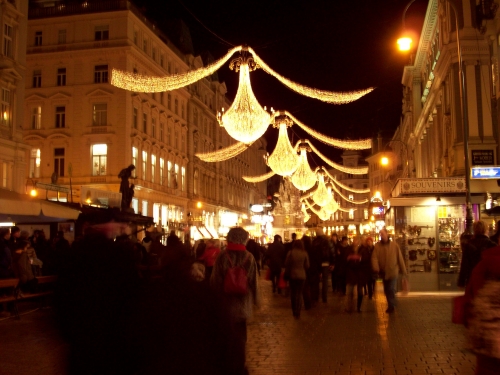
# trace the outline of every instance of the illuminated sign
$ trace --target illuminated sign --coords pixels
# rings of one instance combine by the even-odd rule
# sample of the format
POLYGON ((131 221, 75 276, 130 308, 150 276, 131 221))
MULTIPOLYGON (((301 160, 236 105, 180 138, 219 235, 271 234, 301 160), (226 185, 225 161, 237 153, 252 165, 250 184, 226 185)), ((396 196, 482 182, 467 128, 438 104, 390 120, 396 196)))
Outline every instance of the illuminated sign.
POLYGON ((372 209, 372 215, 381 216, 379 215, 384 215, 384 207, 382 206, 373 206, 372 209))
POLYGON ((496 166, 493 166, 489 167, 472 167, 471 170, 471 178, 474 179, 500 179, 500 167, 496 166))

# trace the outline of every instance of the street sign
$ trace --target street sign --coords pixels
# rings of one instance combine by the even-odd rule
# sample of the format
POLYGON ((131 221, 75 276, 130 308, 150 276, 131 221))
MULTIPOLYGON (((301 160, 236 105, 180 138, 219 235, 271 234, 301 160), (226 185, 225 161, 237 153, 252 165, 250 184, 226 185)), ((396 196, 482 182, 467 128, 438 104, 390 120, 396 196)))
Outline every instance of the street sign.
POLYGON ((471 170, 471 178, 474 179, 500 179, 500 166, 491 166, 489 167, 472 167, 471 170))

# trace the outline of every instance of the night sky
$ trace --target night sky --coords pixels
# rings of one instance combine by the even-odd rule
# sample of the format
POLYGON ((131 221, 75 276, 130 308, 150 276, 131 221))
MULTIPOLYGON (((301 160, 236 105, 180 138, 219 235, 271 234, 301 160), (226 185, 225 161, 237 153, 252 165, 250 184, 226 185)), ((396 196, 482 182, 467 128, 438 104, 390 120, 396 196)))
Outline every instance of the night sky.
MULTIPOLYGON (((361 0, 299 1, 293 2, 281 0, 256 1, 144 0, 134 0, 135 4, 144 10, 161 28, 175 19, 182 19, 189 27, 196 55, 208 51, 217 59, 221 57, 234 45, 248 44, 274 70, 293 81, 309 86, 332 91, 347 91, 375 87, 375 91, 353 103, 342 105, 327 104, 317 100, 304 97, 290 90, 262 70, 251 73, 252 87, 260 104, 279 110, 287 110, 304 123, 333 137, 345 139, 374 138, 380 131, 384 137, 391 137, 398 125, 401 113, 402 88, 401 81, 404 66, 409 60, 409 56, 397 51, 396 40, 402 30, 402 15, 408 0, 361 0)), ((420 32, 427 7, 427 0, 416 0, 408 9, 405 19, 407 28, 420 32)), ((238 76, 226 65, 218 71, 220 81, 225 81, 228 88, 228 97, 233 100, 237 87, 238 76)), ((321 150, 338 162, 340 152, 314 141, 321 150)), ((270 128, 265 135, 270 143, 268 150, 272 151, 278 130, 270 128)), ((306 137, 305 133, 296 126, 292 126, 293 140, 306 137)), ((317 156, 312 162, 321 162, 317 156)))

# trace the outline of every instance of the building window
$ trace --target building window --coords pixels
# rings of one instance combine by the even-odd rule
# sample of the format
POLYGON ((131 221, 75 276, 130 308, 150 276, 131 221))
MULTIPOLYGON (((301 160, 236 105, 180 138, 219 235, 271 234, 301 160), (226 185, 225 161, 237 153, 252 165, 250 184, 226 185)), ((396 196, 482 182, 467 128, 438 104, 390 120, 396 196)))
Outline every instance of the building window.
POLYGON ((138 211, 139 203, 137 198, 132 198, 132 209, 133 209, 135 214, 138 214, 138 211))
POLYGON ((138 35, 138 31, 136 30, 134 30, 134 34, 133 38, 135 46, 136 45, 138 45, 138 39, 139 39, 138 35))
POLYGON ((175 131, 174 136, 174 146, 177 151, 179 149, 178 140, 178 131, 175 131))
POLYGON ((181 191, 185 192, 185 167, 181 167, 181 191))
POLYGON ((152 134, 151 134, 153 138, 156 138, 156 119, 154 118, 152 118, 152 134))
POLYGON ((37 106, 32 109, 31 118, 31 129, 41 129, 41 106, 37 106))
POLYGON ((35 34, 35 46, 42 46, 42 31, 36 31, 35 34))
POLYGON ((136 129, 137 129, 138 125, 138 110, 137 108, 133 108, 133 128, 136 129))
POLYGON ((170 111, 171 109, 171 94, 168 94, 167 97, 167 107, 170 111))
POLYGON ((94 83, 107 83, 108 81, 108 65, 96 65, 94 71, 94 83))
POLYGON ((54 173, 56 173, 58 177, 64 177, 64 173, 65 167, 64 163, 65 153, 65 149, 63 148, 55 148, 54 151, 54 173))
POLYGON ((107 105, 108 104, 104 103, 93 104, 93 126, 106 126, 107 124, 107 105))
POLYGON ((59 68, 57 71, 57 86, 66 86, 66 68, 59 68))
POLYGON ((184 120, 185 118, 185 107, 183 102, 181 105, 181 116, 184 120))
POLYGON ((350 201, 354 200, 354 195, 353 194, 349 194, 349 199, 350 201))
POLYGON ((141 169, 142 175, 142 179, 145 180, 146 180, 146 173, 147 161, 148 153, 145 151, 143 151, 142 154, 142 171, 141 169))
POLYGON ((143 113, 143 132, 147 134, 147 114, 143 113))
POLYGON ((364 209, 364 213, 363 214, 364 220, 368 220, 369 218, 369 211, 368 209, 364 209))
POLYGON ((1 125, 9 127, 11 122, 11 99, 10 90, 2 88, 1 105, 1 125))
POLYGON ((30 153, 30 154, 29 176, 32 178, 36 178, 40 177, 40 166, 41 162, 40 161, 40 149, 32 149, 30 153))
POLYGON ((175 98, 174 103, 174 113, 177 114, 178 114, 178 100, 179 99, 175 98))
POLYGON ((168 161, 167 164, 167 187, 170 188, 172 187, 172 173, 173 173, 172 169, 172 165, 171 161, 168 161))
POLYGON ((349 220, 353 220, 354 218, 354 211, 355 210, 351 209, 350 208, 348 218, 349 220))
POLYGON ((172 145, 171 140, 171 129, 172 128, 168 127, 167 132, 167 142, 170 147, 172 145))
POLYGON ((95 29, 95 41, 108 40, 109 38, 109 25, 102 25, 100 26, 96 26, 95 29))
POLYGON ((162 54, 160 54, 160 65, 163 69, 164 67, 164 55, 162 54))
POLYGON ((164 184, 164 167, 165 167, 164 163, 164 159, 162 158, 160 158, 160 171, 159 169, 160 177, 159 175, 160 180, 159 182, 161 186, 162 185, 164 184))
POLYGON ((155 183, 156 164, 156 155, 151 154, 151 182, 154 183, 155 183))
POLYGON ((144 38, 143 43, 143 50, 146 54, 148 51, 148 42, 146 38, 144 38))
POLYGON ((184 152, 186 152, 186 146, 185 137, 183 134, 181 137, 181 150, 184 152))
POLYGON ((193 188, 193 193, 196 195, 198 195, 199 191, 199 174, 198 169, 195 169, 194 174, 193 183, 194 181, 193 188))
POLYGON ((165 124, 161 122, 160 125, 159 136, 159 140, 162 142, 164 142, 164 130, 165 124))
POLYGON ((58 128, 65 128, 65 106, 58 106, 60 107, 56 107, 56 111, 55 112, 56 116, 55 121, 55 127, 58 128))
MULTIPOLYGON (((138 154, 138 149, 136 147, 132 147, 132 165, 137 166, 138 154)), ((135 170, 133 171, 134 175, 135 175, 135 170)))
POLYGON ((107 144, 93 144, 92 147, 92 164, 93 162, 92 175, 95 176, 107 175, 107 144))
POLYGON ((11 25, 5 24, 4 25, 3 48, 3 55, 7 57, 12 57, 13 45, 13 29, 11 25))
POLYGON ((33 87, 35 88, 39 88, 41 87, 41 83, 42 75, 41 70, 36 70, 34 71, 33 72, 33 87))
POLYGON ((142 202, 142 212, 141 212, 143 216, 147 216, 148 214, 148 202, 144 200, 142 202))
POLYGON ((154 46, 152 49, 152 59, 156 61, 156 49, 154 46))
POLYGON ((66 42, 66 29, 63 29, 58 31, 58 44, 65 44, 66 42))
POLYGON ((179 168, 178 164, 175 164, 174 167, 173 185, 173 188, 176 189, 178 188, 178 176, 179 168))

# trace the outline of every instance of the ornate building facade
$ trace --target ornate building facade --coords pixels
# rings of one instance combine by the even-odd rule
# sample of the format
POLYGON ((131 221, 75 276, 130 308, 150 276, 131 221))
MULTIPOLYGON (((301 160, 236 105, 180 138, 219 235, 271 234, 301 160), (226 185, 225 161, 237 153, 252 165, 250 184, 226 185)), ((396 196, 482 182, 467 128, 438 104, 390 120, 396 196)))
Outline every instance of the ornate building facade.
POLYGON ((203 163, 193 154, 217 149, 231 144, 227 133, 216 123, 216 113, 227 104, 225 84, 213 79, 205 79, 187 87, 172 91, 150 94, 126 91, 110 85, 112 68, 156 76, 180 73, 204 65, 201 57, 183 53, 155 25, 151 23, 128 1, 90 1, 79 3, 61 1, 50 5, 29 8, 26 94, 25 98, 24 141, 29 144, 30 176, 40 182, 48 182, 55 173, 58 185, 72 187, 75 199, 84 204, 90 193, 105 196, 119 191, 118 172, 129 164, 135 165, 135 194, 131 204, 135 212, 154 217, 156 223, 168 231, 186 232, 187 226, 208 227, 208 235, 218 236, 221 214, 229 210, 236 218, 234 225, 239 224, 253 199, 265 198, 265 185, 245 184, 240 175, 261 174, 263 167, 248 161, 257 157, 259 147, 265 147, 265 141, 259 141, 237 158, 221 163, 203 163), (39 163, 31 163, 36 157, 39 163))

